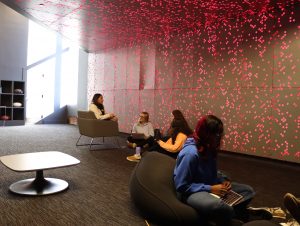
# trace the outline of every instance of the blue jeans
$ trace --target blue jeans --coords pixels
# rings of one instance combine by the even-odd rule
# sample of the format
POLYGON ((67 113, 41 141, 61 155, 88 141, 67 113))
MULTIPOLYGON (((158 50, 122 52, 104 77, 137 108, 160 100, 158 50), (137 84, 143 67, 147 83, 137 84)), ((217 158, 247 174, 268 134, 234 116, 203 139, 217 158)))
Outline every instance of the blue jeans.
POLYGON ((186 203, 192 207, 197 210, 201 217, 208 221, 212 221, 219 225, 230 225, 231 219, 236 218, 243 220, 246 214, 246 208, 255 194, 255 193, 252 187, 248 185, 236 183, 234 181, 232 184, 232 190, 240 194, 244 197, 242 202, 237 205, 233 207, 228 205, 218 198, 212 195, 208 192, 199 192, 192 194, 186 199, 186 203))

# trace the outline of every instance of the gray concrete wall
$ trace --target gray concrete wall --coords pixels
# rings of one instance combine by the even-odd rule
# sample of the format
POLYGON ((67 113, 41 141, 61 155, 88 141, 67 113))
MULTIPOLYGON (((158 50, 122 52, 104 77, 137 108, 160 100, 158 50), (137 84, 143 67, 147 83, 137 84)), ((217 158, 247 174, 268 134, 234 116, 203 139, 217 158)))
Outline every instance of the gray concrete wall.
POLYGON ((23 16, 4 5, 5 4, 0 3, 0 80, 24 80, 23 72, 23 68, 25 68, 27 63, 27 52, 28 30, 28 20, 23 16))

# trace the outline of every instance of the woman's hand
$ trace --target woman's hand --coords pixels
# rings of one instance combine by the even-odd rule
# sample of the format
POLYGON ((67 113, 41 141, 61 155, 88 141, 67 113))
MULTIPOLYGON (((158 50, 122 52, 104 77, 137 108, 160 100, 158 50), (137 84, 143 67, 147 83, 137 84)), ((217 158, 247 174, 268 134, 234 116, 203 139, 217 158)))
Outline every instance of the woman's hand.
POLYGON ((216 185, 212 185, 211 187, 211 191, 212 193, 217 195, 221 197, 225 195, 228 191, 225 185, 223 184, 218 184, 216 185))
POLYGON ((229 181, 225 181, 221 184, 223 184, 227 191, 231 190, 231 182, 229 181))

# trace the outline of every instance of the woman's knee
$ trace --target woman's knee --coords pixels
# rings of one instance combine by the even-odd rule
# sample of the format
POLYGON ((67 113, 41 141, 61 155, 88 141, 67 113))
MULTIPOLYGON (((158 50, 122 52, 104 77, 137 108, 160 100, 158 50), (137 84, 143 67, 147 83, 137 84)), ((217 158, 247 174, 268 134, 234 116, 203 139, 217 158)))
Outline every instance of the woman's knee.
POLYGON ((187 204, 188 204, 200 212, 207 213, 205 214, 210 214, 213 212, 217 211, 221 213, 232 215, 234 211, 232 207, 226 204, 220 199, 211 195, 210 193, 206 192, 199 192, 189 196, 187 200, 187 204))
POLYGON ((134 143, 133 137, 132 136, 128 136, 127 139, 128 142, 133 143, 134 143))
POLYGON ((190 195, 186 201, 188 205, 189 205, 195 209, 196 209, 199 214, 204 218, 211 221, 218 223, 224 223, 225 226, 225 222, 230 222, 234 215, 234 209, 230 206, 225 203, 220 199, 213 196, 209 193, 205 192, 201 192, 190 195))
POLYGON ((251 186, 246 184, 232 183, 232 189, 236 192, 242 195, 243 196, 245 201, 247 200, 251 200, 255 195, 255 191, 254 190, 251 186))

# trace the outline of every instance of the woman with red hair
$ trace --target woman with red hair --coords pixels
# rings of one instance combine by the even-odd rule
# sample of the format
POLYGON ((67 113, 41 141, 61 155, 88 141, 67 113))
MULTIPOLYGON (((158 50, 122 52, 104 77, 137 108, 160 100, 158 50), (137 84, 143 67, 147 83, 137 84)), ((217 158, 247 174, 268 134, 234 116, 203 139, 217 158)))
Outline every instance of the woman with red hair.
POLYGON ((176 161, 176 165, 174 171, 174 182, 178 193, 181 200, 196 209, 199 214, 204 221, 213 221, 219 226, 225 226, 232 225, 233 217, 243 221, 249 221, 250 211, 258 217, 255 219, 268 219, 273 218, 271 214, 264 210, 257 211, 246 209, 255 194, 254 190, 248 185, 232 182, 223 177, 218 176, 217 161, 218 152, 220 149, 221 142, 224 132, 223 124, 220 119, 213 115, 207 115, 200 119, 197 124, 193 137, 187 139, 182 149, 179 153, 176 161), (227 204, 219 198, 224 196, 231 190, 243 196, 243 199, 233 206, 227 204))

